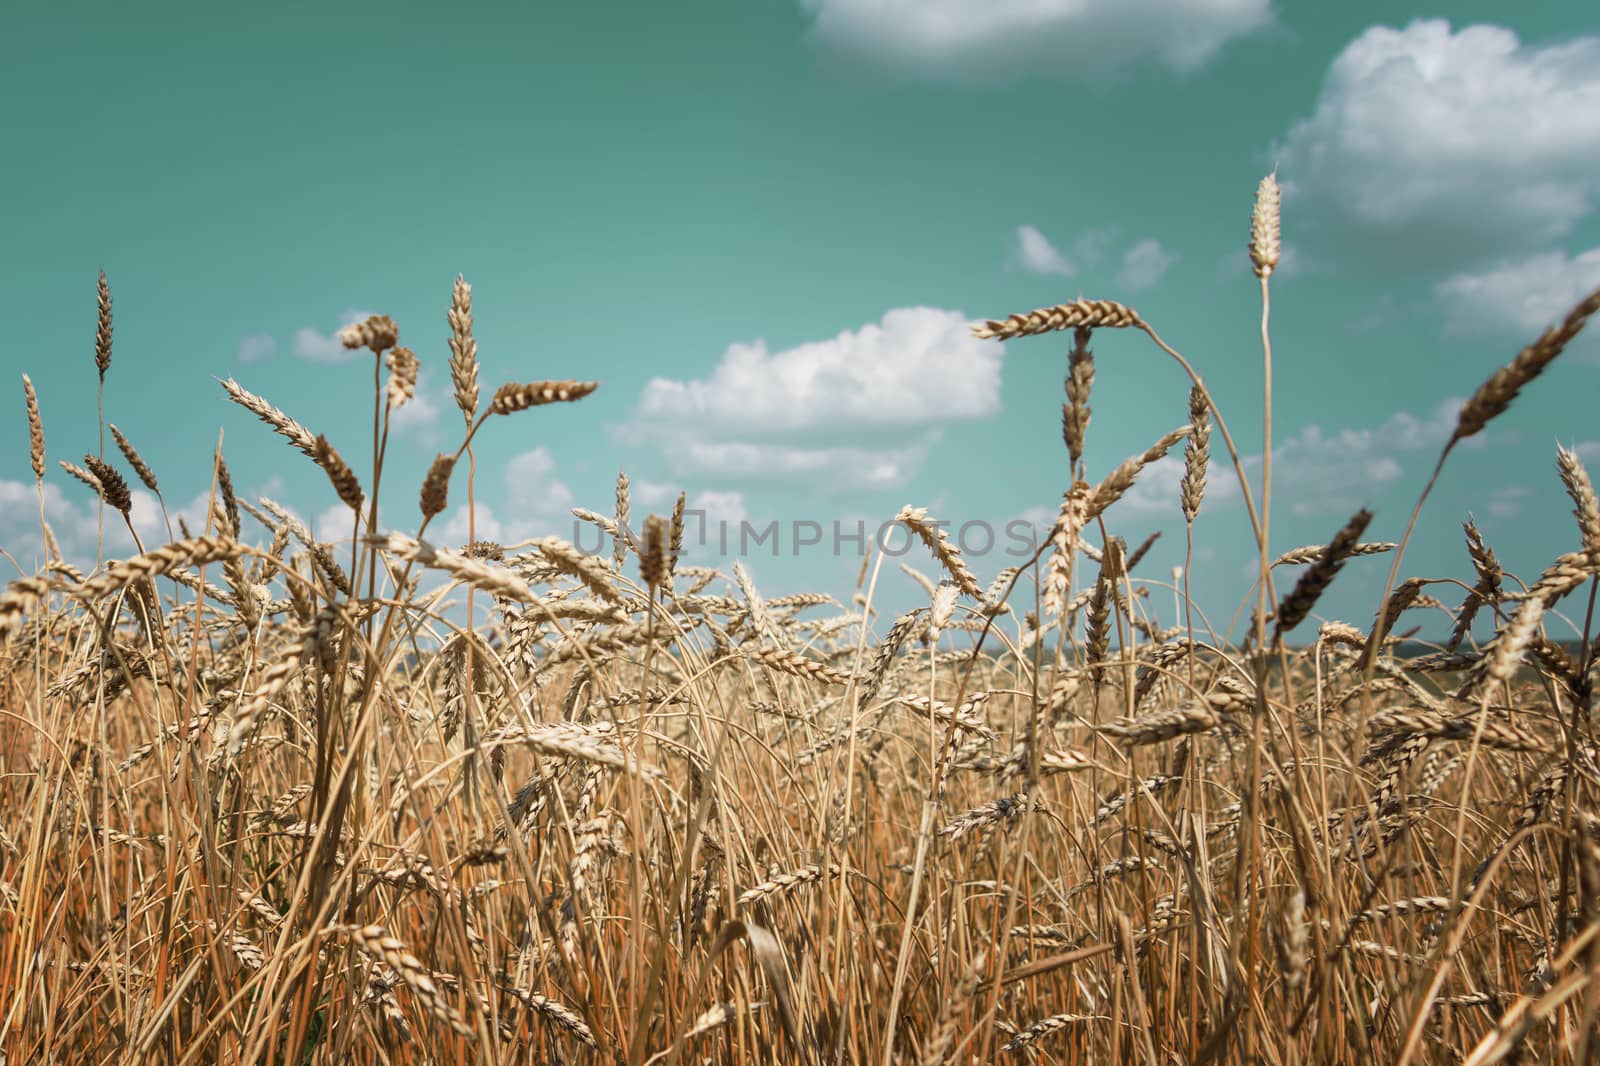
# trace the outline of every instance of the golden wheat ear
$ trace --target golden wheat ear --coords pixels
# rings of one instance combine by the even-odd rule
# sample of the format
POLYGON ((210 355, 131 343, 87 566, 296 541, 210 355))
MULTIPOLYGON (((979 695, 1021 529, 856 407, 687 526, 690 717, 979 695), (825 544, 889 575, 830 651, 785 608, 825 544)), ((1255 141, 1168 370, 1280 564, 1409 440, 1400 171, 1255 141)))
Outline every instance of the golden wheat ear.
POLYGON ((455 400, 469 426, 475 416, 479 398, 477 345, 473 335, 472 290, 464 278, 458 275, 454 283, 448 321, 451 331, 449 341, 451 356, 449 363, 455 400))
POLYGON ((45 470, 45 439, 39 405, 34 385, 27 374, 23 374, 27 418, 29 427, 30 459, 31 468, 37 481, 42 481, 45 470))
POLYGON ((1600 289, 1596 289, 1572 308, 1560 323, 1549 328, 1539 338, 1519 352, 1509 364, 1492 374, 1462 406, 1451 442, 1477 435, 1491 421, 1507 410, 1522 388, 1535 379, 1582 332, 1588 321, 1600 308, 1600 289))
POLYGON ((364 497, 358 478, 336 449, 328 442, 325 436, 319 435, 314 440, 313 457, 326 473, 339 498, 346 506, 359 513, 364 497))
POLYGON ((112 358, 112 299, 106 275, 102 269, 99 274, 97 285, 97 323, 94 344, 94 360, 102 383, 111 364, 112 358))

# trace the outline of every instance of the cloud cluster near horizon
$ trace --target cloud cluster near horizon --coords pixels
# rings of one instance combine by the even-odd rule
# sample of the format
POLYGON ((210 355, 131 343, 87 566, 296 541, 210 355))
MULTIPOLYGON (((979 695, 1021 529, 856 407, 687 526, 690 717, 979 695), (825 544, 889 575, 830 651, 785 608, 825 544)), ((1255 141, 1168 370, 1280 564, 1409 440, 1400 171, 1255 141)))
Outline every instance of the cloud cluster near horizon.
POLYGON ((1130 70, 1152 67, 1186 75, 1215 60, 1226 44, 1268 26, 1274 19, 1270 0, 905 0, 800 0, 801 10, 811 19, 810 39, 829 54, 889 76, 919 81, 980 84, 1012 81, 1030 75, 1079 80, 1105 80, 1125 76, 1130 70))
POLYGON ((969 319, 958 311, 910 306, 886 312, 880 320, 774 353, 762 339, 730 345, 707 377, 698 379, 655 378, 644 389, 629 424, 618 433, 627 442, 652 445, 674 475, 710 482, 802 482, 825 491, 874 490, 898 487, 917 471, 945 423, 991 417, 999 412, 1003 346, 971 337, 969 319))

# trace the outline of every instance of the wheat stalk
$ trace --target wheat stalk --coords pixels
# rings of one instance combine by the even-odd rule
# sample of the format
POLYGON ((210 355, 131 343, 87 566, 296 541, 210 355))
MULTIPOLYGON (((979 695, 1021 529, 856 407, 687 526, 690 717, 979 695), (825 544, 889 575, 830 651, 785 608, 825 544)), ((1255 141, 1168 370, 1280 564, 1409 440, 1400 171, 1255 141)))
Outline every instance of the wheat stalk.
POLYGON ((33 384, 27 374, 23 374, 27 415, 29 428, 30 454, 30 463, 37 482, 42 482, 45 469, 45 440, 37 397, 33 384))
POLYGON ((99 487, 100 494, 111 507, 119 512, 126 518, 131 515, 132 501, 130 490, 120 473, 109 463, 94 455, 85 455, 84 465, 93 476, 99 487))
POLYGON ((367 348, 380 356, 385 350, 393 348, 398 342, 398 326, 388 315, 374 315, 359 323, 352 324, 339 331, 337 338, 345 349, 367 348))
POLYGON ((559 381, 543 381, 523 384, 509 383, 498 388, 491 399, 490 412, 497 415, 506 415, 537 406, 560 402, 575 402, 593 393, 599 386, 599 382, 559 381))
POLYGON ((451 332, 449 343, 451 354, 449 363, 455 400, 469 426, 475 417, 479 396, 477 346, 473 333, 471 286, 458 274, 454 283, 448 321, 451 332))
POLYGON ((1372 513, 1362 508, 1336 534, 1327 547, 1315 555, 1311 565, 1300 577, 1290 594, 1279 605, 1276 612, 1275 640, 1290 632, 1304 620, 1337 575, 1347 558, 1355 551, 1360 535, 1371 521, 1372 513))
POLYGON ((1252 214, 1249 254, 1256 275, 1264 280, 1270 277, 1278 265, 1281 251, 1281 190, 1274 172, 1262 178, 1259 184, 1252 214))
POLYGON ((982 326, 973 326, 972 335, 979 339, 1009 339, 1078 327, 1095 328, 1125 328, 1142 326, 1143 322, 1132 308, 1110 300, 1079 299, 1068 303, 1011 315, 1004 320, 987 320, 982 326))
POLYGON ((390 372, 385 391, 387 404, 391 410, 399 410, 414 397, 419 371, 419 362, 415 354, 410 348, 397 346, 389 350, 385 356, 385 363, 390 372))
POLYGON ((315 439, 313 449, 313 458, 327 475, 341 501, 359 516, 364 497, 358 478, 336 449, 328 442, 325 436, 319 434, 315 439))
MULTIPOLYGON (((113 422, 106 427, 111 431, 113 437, 123 455, 142 483, 153 493, 159 496, 160 494, 155 474, 139 453, 113 422)), ((30 420, 38 415, 36 409, 30 405, 30 420)), ((40 440, 40 466, 42 469, 42 430, 40 440)), ((31 395, 31 385, 29 389, 31 395)))
POLYGON ((430 972, 407 948, 404 942, 392 936, 381 926, 336 925, 328 931, 345 937, 368 957, 391 968, 433 1014, 463 1037, 475 1038, 476 1034, 460 1012, 446 997, 435 982, 430 972))
POLYGON ((929 519, 927 509, 907 505, 896 516, 894 520, 905 525, 926 544, 935 557, 955 581, 962 593, 978 600, 983 599, 983 590, 961 556, 960 548, 953 544, 941 524, 929 519))
POLYGON ((1477 434, 1493 419, 1507 410, 1520 391, 1543 371, 1583 329, 1590 317, 1600 310, 1600 289, 1596 289, 1574 306, 1560 324, 1550 327, 1539 338, 1519 352, 1511 362, 1490 376, 1462 406, 1451 444, 1477 434))
POLYGON ((112 356, 112 300, 105 271, 100 270, 97 284, 97 322, 94 346, 94 359, 102 384, 111 364, 112 356))
POLYGON ((421 486, 419 497, 419 508, 424 518, 431 519, 446 510, 448 503, 448 486, 455 462, 454 457, 439 453, 432 462, 421 486))
POLYGON ((230 377, 219 382, 232 400, 255 415, 309 458, 316 458, 316 437, 309 430, 261 397, 245 389, 230 377))

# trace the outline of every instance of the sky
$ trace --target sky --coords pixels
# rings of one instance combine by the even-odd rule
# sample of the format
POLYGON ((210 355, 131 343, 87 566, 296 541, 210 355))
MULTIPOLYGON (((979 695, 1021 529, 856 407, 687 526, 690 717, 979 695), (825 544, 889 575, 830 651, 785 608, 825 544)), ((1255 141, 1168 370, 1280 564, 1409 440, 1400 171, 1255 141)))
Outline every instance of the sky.
MULTIPOLYGON (((162 19, 124 5, 60 2, 17 13, 1 52, 0 349, 13 391, 0 467, 0 565, 29 572, 42 557, 20 373, 37 385, 47 438, 46 514, 70 555, 95 558, 97 501, 56 466, 100 449, 93 356, 96 276, 107 272, 116 314, 104 409, 154 467, 170 512, 201 516, 218 437, 241 493, 279 500, 333 538, 349 533, 327 478, 222 393, 230 376, 331 440, 369 483, 373 356, 339 348, 336 330, 369 312, 390 314, 424 365, 418 398, 397 416, 381 490, 384 528, 416 531, 416 488, 432 456, 459 444, 463 423, 449 392, 447 314, 454 277, 470 281, 485 396, 502 381, 598 380, 590 398, 494 420, 477 438, 478 534, 507 542, 549 533, 574 538, 573 506, 609 513, 618 471, 632 478, 634 517, 668 510, 680 489, 708 524, 689 562, 746 566, 769 594, 818 589, 848 600, 860 569, 859 542, 910 503, 961 530, 980 582, 1017 561, 1014 530, 1046 527, 1071 479, 1059 425, 1069 332, 1001 343, 971 339, 970 323, 1087 296, 1129 303, 1204 376, 1254 477, 1263 451, 1260 290, 1244 251, 1257 181, 1274 168, 1283 187, 1284 263, 1272 280, 1274 551, 1325 541, 1361 505, 1376 512, 1367 538, 1397 540, 1465 396, 1600 280, 1600 18, 1589 3, 1290 4, 1265 0, 747 0, 553 5, 286 3, 263 9, 167 3, 162 19)), ((1578 538, 1554 463, 1558 443, 1600 467, 1600 337, 1586 335, 1485 434, 1451 458, 1408 552, 1401 576, 1471 577, 1460 524, 1472 515, 1505 564, 1528 579, 1578 538)), ((1091 482, 1186 420, 1187 378, 1142 334, 1099 330, 1086 463, 1091 482)), ((1236 484, 1219 451, 1195 534, 1193 590, 1220 630, 1249 598, 1254 554, 1236 484)), ((1155 467, 1106 518, 1111 536, 1164 535, 1136 576, 1164 582, 1185 557, 1175 457, 1155 467)), ((1382 559, 1352 562, 1318 614, 1368 623, 1389 567, 1382 559)), ((894 611, 924 596, 898 564, 935 573, 921 548, 885 561, 876 600, 894 611)), ((465 484, 457 477, 437 541, 466 539, 465 484)), ((135 511, 142 533, 160 536, 160 507, 141 489, 135 511)), ((1149 601, 1171 623, 1170 592, 1149 601)), ((107 553, 130 550, 112 526, 107 553)), ((1407 616, 1435 633, 1447 619, 1407 616)))

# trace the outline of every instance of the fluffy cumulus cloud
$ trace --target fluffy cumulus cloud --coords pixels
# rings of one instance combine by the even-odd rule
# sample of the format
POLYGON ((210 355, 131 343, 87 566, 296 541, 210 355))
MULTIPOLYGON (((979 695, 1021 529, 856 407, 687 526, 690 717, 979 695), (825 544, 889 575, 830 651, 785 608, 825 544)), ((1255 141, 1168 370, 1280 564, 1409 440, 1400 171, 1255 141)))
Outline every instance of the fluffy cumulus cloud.
POLYGON ((372 312, 352 309, 348 309, 341 314, 337 329, 325 333, 314 327, 302 327, 295 332, 292 343, 292 350, 296 356, 313 362, 328 363, 340 363, 349 361, 363 354, 363 350, 346 349, 337 338, 337 331, 371 317, 372 312))
MULTIPOLYGON (((1438 284, 1434 290, 1451 315, 1451 323, 1463 331, 1487 330, 1503 334, 1515 334, 1529 341, 1565 315, 1580 299, 1600 286, 1600 247, 1572 257, 1558 250, 1500 262, 1476 272, 1459 273, 1438 284)), ((1594 337, 1586 334, 1575 343, 1593 353, 1599 348, 1594 337)))
MULTIPOLYGON (((44 541, 38 514, 39 502, 34 483, 8 479, 0 481, 0 544, 21 568, 31 573, 42 563, 44 556, 44 541)), ((84 512, 75 501, 69 502, 57 485, 48 482, 45 486, 44 512, 58 542, 79 540, 81 534, 86 534, 91 548, 94 541, 96 520, 92 511, 84 512)))
POLYGON ((704 513, 706 523, 711 526, 725 525, 736 526, 749 518, 743 494, 735 491, 718 491, 712 490, 698 493, 689 498, 686 504, 687 511, 704 513))
POLYGON ((708 380, 687 382, 658 378, 647 385, 638 408, 643 418, 705 420, 724 427, 765 432, 800 431, 850 425, 905 426, 946 419, 986 416, 998 412, 1001 374, 1000 346, 970 336, 970 321, 958 312, 924 307, 890 310, 880 321, 773 354, 762 340, 730 345, 708 380))
POLYGON ((1075 238, 1065 251, 1057 247, 1045 233, 1034 225, 1022 225, 1016 230, 1015 253, 1017 261, 1025 271, 1032 273, 1073 277, 1097 265, 1104 257, 1116 234, 1115 228, 1110 227, 1087 230, 1075 238))
POLYGON ((1116 279, 1119 287, 1136 291, 1149 288, 1157 284, 1178 257, 1155 239, 1146 239, 1138 242, 1125 252, 1116 279))
MULTIPOLYGON (((1115 506, 1115 512, 1142 518, 1174 517, 1180 515, 1180 489, 1185 467, 1181 446, 1145 468, 1133 486, 1115 506)), ((1237 499, 1239 492, 1231 468, 1213 465, 1209 468, 1204 506, 1214 508, 1237 499)))
POLYGON ((646 508, 658 511, 663 511, 673 506, 680 491, 685 491, 673 484, 642 479, 630 479, 630 498, 646 508))
POLYGON ((693 494, 687 499, 684 539, 684 555, 691 559, 712 559, 722 554, 724 545, 739 543, 744 525, 751 520, 743 494, 736 491, 709 490, 693 494))
MULTIPOLYGON (((85 570, 102 554, 107 558, 125 558, 139 550, 121 515, 108 507, 104 511, 103 542, 99 499, 92 491, 58 470, 48 472, 43 491, 44 517, 64 558, 85 570)), ((0 479, 0 545, 23 570, 32 573, 44 562, 45 544, 40 522, 38 490, 32 481, 0 479)), ((149 548, 168 543, 167 529, 159 500, 142 487, 132 489, 131 521, 142 543, 149 548)), ((168 503, 175 534, 180 516, 196 534, 204 528, 210 495, 206 492, 181 505, 168 503)))
MULTIPOLYGON (((707 561, 725 554, 731 545, 740 544, 741 525, 751 520, 744 493, 732 490, 684 490, 686 495, 683 546, 684 557, 692 560, 707 561)), ((671 514, 681 489, 666 483, 637 480, 632 483, 633 512, 631 522, 635 537, 641 534, 646 513, 671 514)), ((576 543, 588 550, 609 551, 610 542, 591 526, 584 524, 578 530, 576 543)))
POLYGON ((654 379, 644 390, 631 425, 623 431, 635 443, 653 444, 676 475, 727 482, 775 477, 826 489, 885 488, 902 483, 914 473, 945 422, 987 417, 1000 411, 1002 345, 972 339, 967 318, 955 311, 916 307, 891 310, 878 322, 775 353, 761 340, 731 345, 708 377, 700 380, 654 379))
POLYGON ((1017 232, 1019 257, 1024 269, 1034 273, 1070 276, 1078 272, 1078 267, 1072 262, 1037 228, 1031 225, 1022 225, 1017 232))
MULTIPOLYGON (((555 535, 570 539, 573 534, 573 521, 570 512, 575 500, 571 488, 559 477, 555 459, 545 447, 540 447, 515 455, 506 463, 503 474, 503 490, 496 506, 477 499, 471 514, 476 539, 510 543, 538 536, 555 535)), ((465 500, 461 498, 445 516, 438 537, 442 544, 465 544, 469 538, 469 513, 465 500)), ((452 485, 453 493, 464 496, 464 481, 459 478, 452 485)))
POLYGON ((504 481, 507 513, 522 519, 535 520, 568 513, 574 504, 574 496, 569 487, 558 477, 555 459, 545 447, 539 447, 515 456, 505 466, 504 481))
MULTIPOLYGON (((1374 428, 1345 428, 1329 434, 1316 425, 1306 427, 1274 450, 1274 497, 1284 501, 1296 517, 1348 514, 1373 502, 1375 495, 1400 480, 1415 457, 1434 458, 1456 426, 1462 399, 1446 398, 1425 416, 1399 411, 1374 428)), ((1245 462, 1247 473, 1259 481, 1260 456, 1251 456, 1245 462)), ((1481 447, 1481 437, 1466 442, 1466 447, 1481 447)))
MULTIPOLYGON (((337 338, 337 333, 344 328, 370 318, 373 312, 347 308, 339 317, 338 325, 332 330, 325 331, 315 326, 304 326, 295 331, 287 347, 296 356, 316 363, 335 364, 351 361, 361 355, 363 351, 346 349, 337 338)), ((278 340, 269 332, 257 332, 241 338, 236 345, 236 358, 242 364, 258 363, 273 358, 279 349, 278 340)))
POLYGON ((464 545, 471 539, 503 542, 506 538, 506 527, 499 517, 488 504, 476 501, 470 510, 464 503, 457 506, 447 515, 438 535, 439 542, 446 545, 464 545))
MULTIPOLYGON (((704 490, 692 491, 682 490, 664 483, 634 482, 632 490, 633 499, 652 511, 666 515, 675 506, 679 491, 685 491, 685 515, 694 514, 709 524, 726 523, 735 527, 749 517, 743 492, 727 490, 704 490)), ((635 523, 642 520, 636 516, 635 523)))
MULTIPOLYGON (((350 508, 341 502, 334 502, 325 505, 312 516, 308 524, 311 531, 318 540, 344 547, 348 546, 356 529, 356 517, 350 508)), ((379 529, 389 529, 385 514, 380 506, 379 529)), ((367 513, 365 504, 361 516, 364 524, 367 513)))
MULTIPOLYGON (((1454 429, 1462 400, 1449 397, 1424 416, 1401 411, 1373 427, 1350 427, 1329 431, 1317 425, 1306 426, 1274 448, 1273 491, 1276 508, 1284 505, 1295 518, 1347 515, 1372 502, 1416 465, 1417 458, 1432 460, 1454 429)), ((1181 445, 1164 458, 1146 467, 1128 493, 1116 504, 1113 513, 1144 518, 1177 517, 1184 466, 1181 445)), ((1209 467, 1204 508, 1229 507, 1241 501, 1237 479, 1217 438, 1213 436, 1213 456, 1209 467)), ((1258 492, 1263 460, 1258 452, 1243 457, 1245 472, 1258 492)), ((1465 446, 1480 446, 1476 438, 1465 446)))
MULTIPOLYGON (((1029 273, 1067 277, 1079 277, 1100 267, 1114 251, 1117 240, 1116 227, 1091 229, 1080 234, 1063 250, 1035 225, 1022 225, 1016 230, 1013 251, 1014 261, 1029 273)), ((1113 282, 1124 290, 1145 290, 1158 283, 1178 257, 1154 238, 1140 239, 1123 249, 1119 258, 1113 257, 1111 261, 1117 264, 1113 282)))
POLYGON ((1510 29, 1483 24, 1454 29, 1443 20, 1419 20, 1401 29, 1377 26, 1364 31, 1332 62, 1313 113, 1290 130, 1277 152, 1286 189, 1286 216, 1297 212, 1323 221, 1329 234, 1346 229, 1365 243, 1383 239, 1381 254, 1389 256, 1399 247, 1407 263, 1423 256, 1491 255, 1546 246, 1592 212, 1600 185, 1600 36, 1543 45, 1524 44, 1510 29))
POLYGON ((390 413, 391 445, 399 434, 400 438, 430 448, 436 446, 440 438, 440 418, 445 409, 456 410, 445 387, 435 385, 431 372, 425 369, 420 372, 414 395, 403 407, 390 413))
POLYGON ((768 478, 840 491, 887 490, 905 483, 918 471, 935 438, 930 434, 908 446, 831 446, 816 444, 797 444, 701 441, 681 441, 683 450, 673 458, 682 467, 725 482, 755 482, 768 478))
POLYGON ((799 0, 802 11, 811 19, 811 39, 836 58, 895 77, 938 82, 996 83, 1031 74, 1076 79, 1105 79, 1136 67, 1154 65, 1185 74, 1213 60, 1227 42, 1267 25, 1272 17, 1270 0, 799 0))

